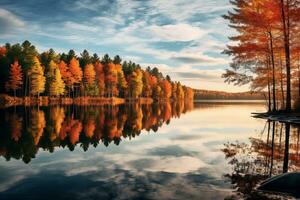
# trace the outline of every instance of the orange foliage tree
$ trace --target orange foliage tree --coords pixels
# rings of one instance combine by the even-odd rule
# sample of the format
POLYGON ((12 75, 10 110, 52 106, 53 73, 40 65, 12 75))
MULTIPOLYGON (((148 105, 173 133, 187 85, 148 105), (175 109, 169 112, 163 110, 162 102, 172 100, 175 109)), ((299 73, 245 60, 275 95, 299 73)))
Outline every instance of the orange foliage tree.
POLYGON ((161 87, 163 91, 164 97, 165 98, 170 98, 172 94, 172 87, 171 83, 167 80, 163 80, 162 82, 161 80, 161 87))
MULTIPOLYGON (((28 94, 47 96, 57 96, 66 95, 74 97, 72 98, 83 96, 91 96, 129 98, 137 99, 141 97, 152 98, 158 100, 162 98, 168 98, 179 99, 185 96, 177 91, 177 84, 174 83, 169 76, 164 76, 155 66, 152 70, 149 66, 145 70, 140 65, 130 61, 121 63, 122 59, 116 55, 113 60, 106 54, 101 60, 96 53, 92 57, 86 50, 77 57, 74 50, 70 50, 68 53, 56 54, 53 48, 40 54, 36 51, 34 46, 26 40, 22 45, 18 44, 12 45, 8 44, 4 47, 0 47, 0 66, 5 66, 0 75, 3 82, 0 81, 0 92, 8 90, 13 90, 16 97, 16 90, 20 88, 24 81, 24 96, 28 94), (17 62, 9 63, 17 58, 22 65, 22 68, 17 62), (176 86, 176 92, 171 92, 175 90, 172 86, 176 86), (11 71, 8 78, 8 71, 11 71), (181 97, 177 98, 178 93, 181 97)), ((75 102, 82 102, 81 100, 75 102)))
POLYGON ((69 66, 62 60, 61 60, 58 65, 62 78, 65 84, 68 89, 68 93, 70 97, 70 90, 71 90, 74 83, 75 83, 75 79, 74 78, 69 70, 69 66))
POLYGON ((233 57, 233 61, 229 68, 223 76, 227 82, 233 82, 236 84, 241 85, 254 82, 255 84, 253 88, 263 89, 267 87, 269 100, 269 111, 277 111, 277 100, 285 95, 284 103, 281 109, 285 109, 287 111, 291 111, 291 96, 293 92, 295 96, 300 96, 300 88, 299 94, 295 94, 291 86, 291 81, 295 80, 291 75, 295 69, 295 59, 297 59, 295 48, 299 45, 299 36, 298 38, 300 3, 296 0, 234 0, 230 2, 234 7, 234 10, 229 12, 223 17, 230 22, 230 26, 238 31, 236 35, 230 38, 234 43, 228 47, 225 53, 233 57), (277 95, 279 85, 281 94, 277 95), (268 81, 261 81, 263 76, 268 81), (278 78, 278 70, 280 73, 280 78, 278 78), (264 84, 259 87, 258 83, 264 84), (283 70, 283 65, 286 68, 283 70), (285 92, 283 89, 285 85, 285 92))
POLYGON ((115 64, 110 62, 106 65, 105 66, 105 83, 108 97, 112 97, 118 93, 117 86, 117 73, 116 66, 115 64))
POLYGON ((7 89, 9 90, 13 90, 14 92, 14 97, 16 97, 16 90, 21 88, 21 87, 23 83, 23 78, 22 69, 17 60, 13 64, 11 64, 9 75, 9 80, 6 85, 7 89))
MULTIPOLYGON (((83 77, 83 73, 81 68, 80 67, 79 62, 74 56, 70 61, 69 66, 69 70, 74 80, 73 84, 72 85, 73 92, 74 91, 74 89, 76 94, 76 90, 77 86, 81 83, 83 77)), ((74 94, 73 95, 74 97, 74 94)))
POLYGON ((0 47, 0 57, 5 56, 6 52, 6 50, 5 46, 1 46, 3 47, 0 47))

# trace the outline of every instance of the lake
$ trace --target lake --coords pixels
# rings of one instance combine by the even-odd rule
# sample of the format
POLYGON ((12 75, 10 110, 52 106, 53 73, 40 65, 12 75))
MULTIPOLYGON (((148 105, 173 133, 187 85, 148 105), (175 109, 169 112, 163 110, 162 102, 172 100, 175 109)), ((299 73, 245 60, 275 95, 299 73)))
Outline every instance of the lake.
POLYGON ((80 106, 57 107, 19 107, 0 110, 0 170, 0 199, 147 199, 221 199, 240 198, 250 193, 253 187, 260 181, 277 174, 288 171, 300 171, 299 138, 299 129, 293 126, 252 118, 250 112, 261 112, 266 110, 265 105, 260 102, 236 102, 232 103, 212 102, 186 103, 180 102, 157 105, 132 105, 93 107, 80 106))

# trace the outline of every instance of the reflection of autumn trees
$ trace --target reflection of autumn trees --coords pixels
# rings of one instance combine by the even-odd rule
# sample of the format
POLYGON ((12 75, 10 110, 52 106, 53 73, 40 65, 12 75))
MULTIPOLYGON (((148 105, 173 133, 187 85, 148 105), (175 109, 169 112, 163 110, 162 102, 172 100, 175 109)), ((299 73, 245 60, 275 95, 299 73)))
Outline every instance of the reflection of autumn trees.
POLYGON ((34 140, 34 144, 37 145, 39 142, 41 137, 42 137, 44 130, 46 122, 45 121, 45 115, 43 111, 34 109, 31 112, 30 119, 30 123, 28 127, 27 128, 28 133, 32 136, 34 140))
POLYGON ((254 191, 254 187, 259 183, 268 178, 274 175, 278 175, 282 173, 300 170, 300 158, 299 147, 300 131, 299 127, 292 126, 289 124, 282 124, 278 122, 272 122, 268 121, 260 136, 255 138, 250 138, 250 144, 235 142, 237 143, 227 143, 222 151, 223 151, 228 162, 232 167, 232 173, 224 176, 229 178, 234 186, 236 187, 239 194, 244 196, 244 198, 256 198, 261 199, 258 193, 254 191))
POLYGON ((59 137, 60 132, 62 127, 62 124, 65 118, 64 109, 60 107, 55 107, 51 109, 50 116, 49 123, 51 123, 51 126, 47 126, 48 130, 50 133, 50 140, 53 141, 58 137, 59 137))
POLYGON ((8 120, 10 121, 11 132, 11 139, 17 142, 21 136, 22 134, 22 118, 18 116, 15 114, 14 114, 10 116, 12 118, 8 120))
POLYGON ((122 140, 122 138, 126 138, 131 139, 140 135, 143 130, 156 132, 164 123, 169 124, 172 117, 180 117, 181 114, 192 110, 192 102, 167 102, 160 104, 144 105, 134 104, 115 106, 89 107, 84 106, 80 107, 73 106, 65 107, 54 106, 52 107, 28 108, 23 107, 16 110, 10 109, 0 111, 0 127, 7 132, 0 134, 0 154, 8 160, 12 158, 18 159, 22 159, 27 162, 34 158, 40 148, 50 152, 54 151, 55 147, 67 148, 72 151, 78 145, 86 151, 91 146, 97 147, 101 141, 106 147, 111 143, 118 145, 122 140))

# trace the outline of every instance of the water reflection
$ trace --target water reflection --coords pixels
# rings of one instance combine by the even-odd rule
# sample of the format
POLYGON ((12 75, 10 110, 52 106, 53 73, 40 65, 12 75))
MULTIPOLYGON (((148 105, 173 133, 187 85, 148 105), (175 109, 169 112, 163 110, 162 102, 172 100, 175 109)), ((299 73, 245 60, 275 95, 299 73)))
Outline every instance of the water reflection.
MULTIPOLYGON (((241 190, 247 190, 251 192, 255 184, 255 177, 259 181, 272 175, 282 173, 285 148, 285 126, 277 123, 267 123, 263 120, 252 118, 250 112, 260 112, 264 110, 264 104, 240 104, 202 103, 191 105, 182 103, 141 106, 137 105, 114 107, 61 107, 19 108, 1 111, 0 120, 1 125, 0 140, 1 153, 0 162, 0 199, 70 199, 147 199, 224 199, 235 194, 233 186, 238 183, 241 190), (227 161, 223 153, 220 149, 224 149, 228 155, 227 161), (223 145, 228 141, 228 147, 223 145), (26 164, 21 159, 30 163, 26 164), (188 114, 182 114, 191 110, 188 114), (224 177, 226 173, 228 178, 224 177)), ((299 165, 292 160, 295 147, 297 150, 297 137, 295 127, 291 125, 289 139, 289 154, 288 171, 295 171, 299 165)))
POLYGON ((260 199, 272 199, 271 197, 261 192, 256 191, 255 188, 258 184, 270 177, 288 172, 295 172, 300 171, 300 161, 299 148, 300 130, 299 126, 292 125, 288 123, 281 123, 273 121, 267 121, 258 138, 250 137, 250 144, 238 142, 224 144, 226 148, 222 149, 228 162, 232 167, 232 173, 224 175, 229 178, 234 186, 239 191, 235 194, 241 198, 260 199))
POLYGON ((56 147, 68 148, 72 152, 76 146, 80 146, 84 151, 88 150, 90 146, 96 147, 102 142, 106 147, 112 143, 119 145, 123 138, 134 138, 140 135, 142 130, 150 131, 151 130, 155 132, 164 124, 169 124, 172 118, 178 118, 183 114, 193 109, 193 102, 177 101, 179 102, 168 102, 161 104, 146 105, 132 104, 124 106, 82 107, 61 107, 57 106, 51 107, 22 107, 3 110, 0 111, 0 128, 5 131, 0 134, 0 153, 6 160, 15 159, 22 159, 25 163, 29 163, 36 155, 41 148, 52 153, 56 147))

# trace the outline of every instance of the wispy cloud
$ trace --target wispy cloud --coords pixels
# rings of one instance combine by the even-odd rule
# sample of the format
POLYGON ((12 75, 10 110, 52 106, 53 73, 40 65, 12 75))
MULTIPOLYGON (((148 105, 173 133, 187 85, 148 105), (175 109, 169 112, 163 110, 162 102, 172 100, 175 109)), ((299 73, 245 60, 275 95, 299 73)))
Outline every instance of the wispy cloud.
POLYGON ((228 60, 221 58, 217 58, 205 55, 202 55, 200 52, 199 54, 193 53, 180 53, 173 56, 171 57, 174 59, 179 61, 180 62, 190 64, 194 64, 198 65, 200 64, 204 64, 208 66, 213 65, 223 64, 224 65, 228 64, 228 60))
MULTIPOLYGON (((77 52, 86 49, 101 54, 108 53, 112 55, 117 54, 141 63, 151 63, 157 66, 167 66, 172 69, 180 69, 183 65, 194 70, 189 73, 201 73, 201 70, 216 70, 223 71, 230 60, 219 53, 226 47, 227 37, 231 33, 225 22, 221 17, 229 8, 229 2, 222 0, 175 0, 171 3, 164 0, 87 0, 45 1, 41 2, 36 0, 20 1, 12 1, 4 0, 0 4, 0 42, 20 42, 24 39, 28 39, 39 45, 39 49, 53 48, 60 51, 74 48, 77 52)), ((219 73, 219 82, 217 87, 226 87, 219 73)), ((193 87, 198 87, 198 84, 191 83, 193 87)))
POLYGON ((14 34, 21 29, 23 29, 25 26, 25 22, 11 12, 7 10, 0 8, 0 28, 1 26, 0 32, 0 36, 6 36, 10 34, 14 34))
POLYGON ((166 25, 160 26, 156 25, 146 28, 146 31, 150 31, 154 37, 161 41, 175 41, 173 42, 180 41, 192 41, 200 38, 206 33, 198 27, 194 27, 190 25, 186 24, 173 24, 171 25, 166 25))

